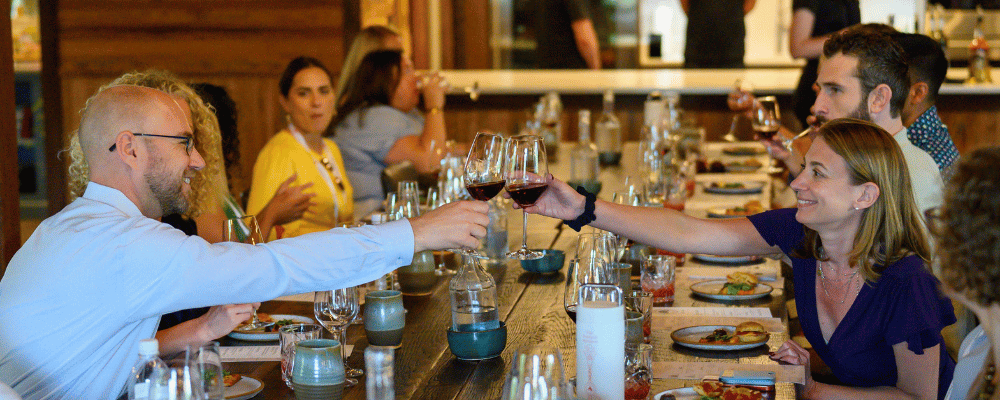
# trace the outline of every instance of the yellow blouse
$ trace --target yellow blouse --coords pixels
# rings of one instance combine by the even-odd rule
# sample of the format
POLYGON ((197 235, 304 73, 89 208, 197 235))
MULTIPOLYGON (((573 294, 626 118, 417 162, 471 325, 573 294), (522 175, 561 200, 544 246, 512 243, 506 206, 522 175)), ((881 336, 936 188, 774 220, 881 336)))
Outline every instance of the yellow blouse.
MULTIPOLYGON (((247 212, 252 215, 259 213, 273 197, 279 185, 297 172, 297 178, 293 184, 300 185, 311 182, 313 186, 307 189, 305 193, 316 193, 311 201, 315 204, 308 209, 300 220, 283 225, 284 231, 282 237, 292 237, 336 227, 338 220, 342 222, 351 221, 353 214, 353 189, 346 176, 343 160, 339 149, 332 140, 322 139, 333 155, 333 159, 343 184, 343 191, 335 183, 333 193, 321 173, 327 173, 317 167, 317 160, 322 159, 323 155, 306 148, 296 140, 286 128, 271 138, 259 154, 254 166, 251 187, 248 202, 247 212)), ((268 241, 276 239, 277 229, 273 229, 268 241)))

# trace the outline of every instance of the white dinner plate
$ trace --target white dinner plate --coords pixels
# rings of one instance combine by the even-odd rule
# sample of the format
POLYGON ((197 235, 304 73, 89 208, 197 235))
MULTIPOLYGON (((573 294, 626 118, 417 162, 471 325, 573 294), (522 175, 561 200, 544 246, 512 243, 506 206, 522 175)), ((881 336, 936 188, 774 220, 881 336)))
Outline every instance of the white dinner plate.
MULTIPOLYGON (((240 340, 253 341, 278 341, 278 334, 277 330, 269 332, 247 332, 233 331, 228 334, 229 337, 240 340)), ((310 324, 315 322, 313 319, 308 317, 295 315, 271 314, 271 318, 275 321, 286 320, 292 320, 298 323, 310 324)))
POLYGON ((692 387, 682 387, 684 388, 671 389, 657 394, 653 396, 653 400, 664 400, 668 399, 667 395, 671 395, 677 400, 698 400, 701 396, 697 394, 692 387))
POLYGON ((724 187, 728 183, 720 182, 711 182, 705 184, 704 189, 705 193, 720 194, 734 194, 738 195, 745 194, 758 194, 763 192, 764 182, 759 182, 739 183, 740 187, 724 187), (713 186, 713 183, 718 185, 720 186, 713 186))
POLYGON ((757 262, 761 260, 761 256, 756 255, 742 256, 724 256, 704 254, 692 254, 693 258, 699 261, 716 264, 745 264, 757 262))
POLYGON ((773 287, 767 284, 759 283, 756 285, 752 294, 737 295, 719 294, 720 291, 727 281, 725 280, 712 280, 694 283, 690 288, 694 294, 711 299, 720 300, 746 300, 755 299, 767 296, 773 291, 773 287))
POLYGON ((731 334, 735 332, 735 326, 725 325, 703 325, 683 328, 675 330, 671 334, 671 338, 676 344, 694 349, 718 351, 731 351, 748 349, 766 345, 770 335, 765 333, 765 337, 760 340, 752 342, 744 342, 733 344, 720 344, 700 343, 699 340, 711 334, 717 329, 725 329, 731 334))
POLYGON ((762 165, 747 165, 740 163, 726 163, 725 166, 726 172, 734 173, 745 173, 754 172, 764 166, 762 165))
POLYGON ((251 377, 243 376, 241 380, 232 386, 225 388, 224 395, 226 400, 243 400, 248 399, 256 395, 263 390, 263 383, 251 377))
POLYGON ((761 147, 747 146, 735 146, 731 147, 727 147, 722 149, 722 153, 727 155, 738 156, 754 156, 761 155, 766 153, 765 149, 761 147))

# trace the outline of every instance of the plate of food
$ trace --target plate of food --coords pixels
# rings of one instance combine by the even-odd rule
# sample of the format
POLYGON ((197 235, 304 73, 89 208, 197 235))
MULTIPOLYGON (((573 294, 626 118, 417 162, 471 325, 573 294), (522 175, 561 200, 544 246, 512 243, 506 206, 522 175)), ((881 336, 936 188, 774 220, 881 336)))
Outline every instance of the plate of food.
MULTIPOLYGON (((257 312, 258 318, 261 322, 274 324, 253 331, 245 330, 241 330, 239 326, 233 331, 228 334, 229 337, 240 340, 253 341, 274 341, 278 340, 278 330, 281 326, 301 323, 306 324, 315 323, 313 319, 305 316, 277 314, 271 315, 265 313, 257 312)), ((244 321, 244 325, 250 321, 244 321)))
POLYGON ((705 254, 693 254, 692 257, 699 261, 714 264, 725 264, 738 265, 759 262, 763 257, 755 255, 745 256, 724 256, 705 254))
POLYGON ((694 294, 711 299, 720 300, 747 300, 760 298, 768 295, 774 290, 770 285, 759 283, 759 278, 755 275, 743 272, 737 272, 728 275, 726 280, 718 280, 704 281, 693 284, 690 288, 694 294))
POLYGON ((751 158, 743 161, 732 161, 725 164, 726 172, 732 172, 743 173, 756 171, 761 168, 763 164, 755 158, 751 158))
POLYGON ((263 383, 253 378, 227 372, 225 374, 225 386, 224 395, 226 400, 243 400, 251 398, 263 390, 263 383))
POLYGON ((739 206, 727 208, 716 208, 707 210, 707 216, 711 218, 733 218, 744 217, 765 211, 763 206, 758 200, 750 200, 742 206, 739 206))
POLYGON ((722 153, 727 155, 736 156, 755 156, 765 154, 766 150, 762 147, 748 146, 733 146, 731 147, 726 147, 722 149, 722 153))
POLYGON ((744 350, 768 344, 769 335, 760 323, 749 321, 736 326, 726 325, 709 325, 695 326, 678 329, 671 333, 671 338, 677 345, 701 350, 724 351, 744 350))
POLYGON ((723 384, 717 381, 705 381, 695 384, 694 386, 668 390, 657 394, 652 398, 655 400, 760 400, 764 398, 764 394, 760 391, 743 387, 732 386, 723 384))
POLYGON ((704 186, 704 191, 707 193, 720 194, 757 194, 762 193, 765 184, 761 182, 741 183, 743 182, 710 182, 704 186))

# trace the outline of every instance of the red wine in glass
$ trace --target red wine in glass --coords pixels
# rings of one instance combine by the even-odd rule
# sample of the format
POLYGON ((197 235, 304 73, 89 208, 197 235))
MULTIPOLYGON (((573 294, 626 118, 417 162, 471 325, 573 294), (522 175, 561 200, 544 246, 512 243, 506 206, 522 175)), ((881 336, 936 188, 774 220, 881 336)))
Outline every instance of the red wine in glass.
POLYGON ((754 129, 758 137, 762 139, 771 140, 776 133, 780 130, 778 125, 768 125, 766 126, 755 126, 754 129))
POLYGON ((547 188, 547 183, 541 182, 530 182, 511 185, 506 188, 511 198, 522 208, 532 206, 545 191, 547 188))
POLYGON ((470 195, 477 200, 484 201, 488 201, 497 195, 503 188, 505 184, 505 180, 499 180, 499 181, 476 183, 469 185, 466 187, 470 195))
POLYGON ((576 312, 577 306, 575 305, 569 305, 564 307, 564 309, 573 322, 576 323, 576 312))

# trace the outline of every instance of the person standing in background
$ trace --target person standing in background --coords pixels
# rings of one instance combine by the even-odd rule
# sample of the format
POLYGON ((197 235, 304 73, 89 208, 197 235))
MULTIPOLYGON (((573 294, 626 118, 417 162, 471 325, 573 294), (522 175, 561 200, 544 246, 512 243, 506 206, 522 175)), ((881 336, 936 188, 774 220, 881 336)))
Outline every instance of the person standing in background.
POLYGON ((688 18, 686 34, 685 59, 684 68, 744 68, 745 40, 745 27, 744 18, 755 6, 756 0, 680 0, 681 5, 688 18))
POLYGON ((535 22, 537 49, 536 54, 539 68, 548 69, 601 69, 601 64, 597 36, 587 0, 541 0, 536 3, 535 22))
POLYGON ((814 104, 816 96, 812 86, 816 82, 819 58, 822 53, 824 43, 831 34, 856 24, 860 23, 860 9, 858 0, 793 0, 792 6, 793 12, 789 44, 790 54, 795 58, 803 58, 808 60, 804 67, 793 98, 795 114, 803 126, 809 126, 806 120, 810 113, 810 108, 814 104))

